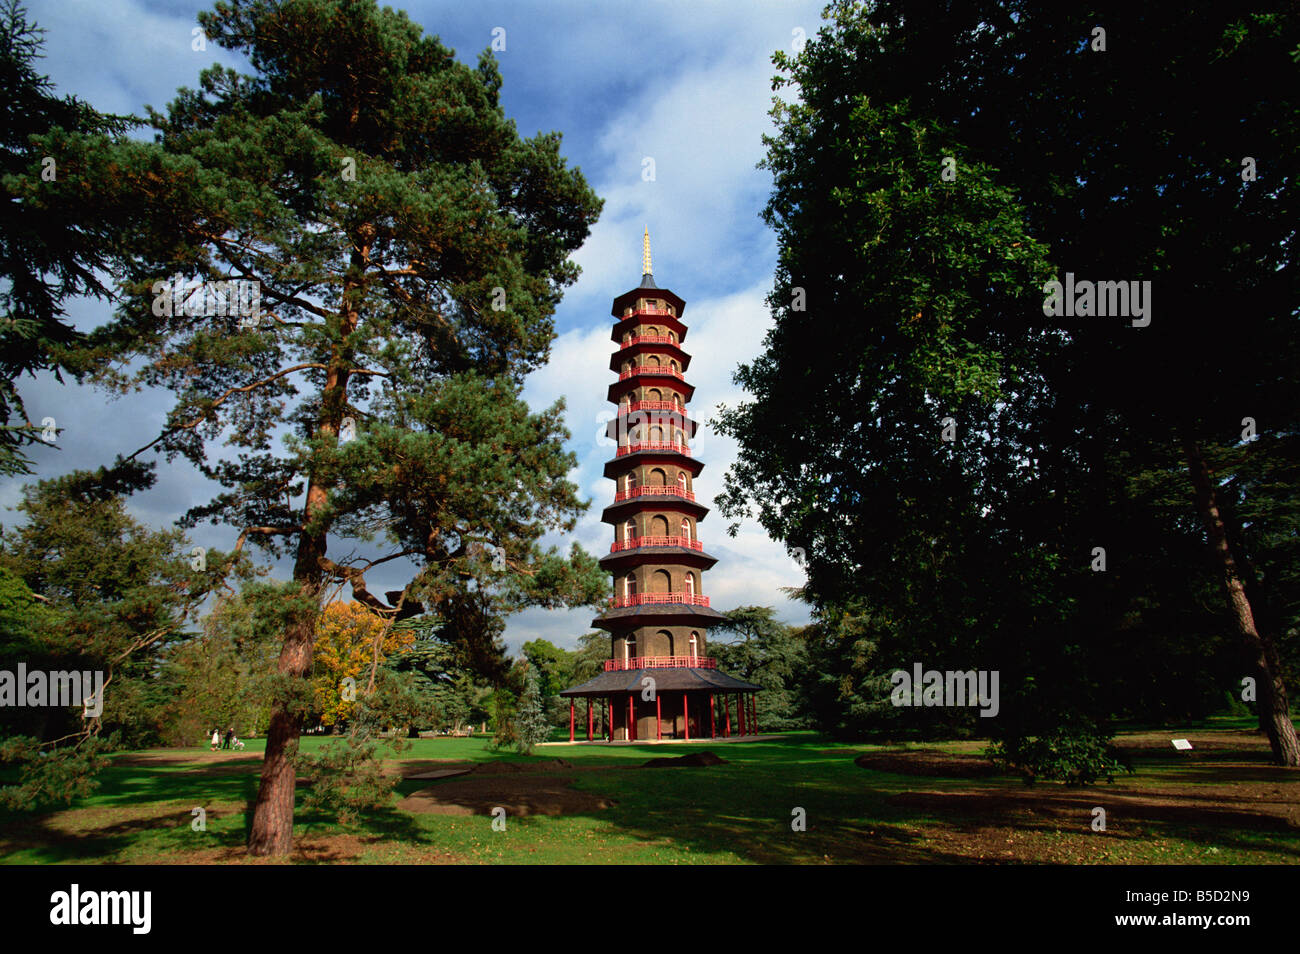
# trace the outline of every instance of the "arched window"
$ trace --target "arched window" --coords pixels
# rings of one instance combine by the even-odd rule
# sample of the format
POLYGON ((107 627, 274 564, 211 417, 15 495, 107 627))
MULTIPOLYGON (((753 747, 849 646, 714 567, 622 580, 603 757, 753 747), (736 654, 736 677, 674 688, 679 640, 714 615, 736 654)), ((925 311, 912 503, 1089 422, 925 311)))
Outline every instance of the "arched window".
POLYGON ((662 515, 655 515, 652 519, 650 531, 651 535, 656 536, 665 537, 669 535, 669 524, 667 518, 662 515))
POLYGON ((672 402, 674 408, 681 409, 683 408, 683 406, 680 395, 674 392, 672 402))
POLYGON ((685 591, 688 598, 693 598, 695 594, 695 586, 694 575, 690 573, 687 573, 684 580, 685 586, 685 591))
POLYGON ((653 401, 662 401, 662 394, 660 390, 656 388, 652 388, 647 393, 647 399, 653 401))
POLYGON ((630 519, 624 524, 624 541, 629 543, 636 538, 636 530, 634 521, 630 519))
POLYGON ((683 518, 681 521, 681 535, 688 543, 691 539, 691 528, 689 518, 683 518))
POLYGON ((636 583, 635 576, 629 573, 624 579, 624 598, 630 598, 636 596, 636 583))
POLYGON ((671 343, 676 344, 677 342, 677 338, 675 332, 669 331, 667 335, 668 338, 671 343))
POLYGON ((634 636, 629 636, 625 639, 624 648, 624 659, 625 665, 630 664, 630 658, 636 657, 636 641, 634 636))
POLYGON ((630 472, 625 476, 624 485, 624 490, 630 492, 636 488, 637 484, 637 478, 635 472, 630 472))
POLYGON ((684 493, 688 491, 687 478, 685 471, 679 471, 678 478, 678 488, 684 493))
POLYGON ((675 359, 670 362, 670 366, 673 371, 680 371, 678 364, 675 359))
POLYGON ((656 355, 648 355, 648 359, 647 363, 652 367, 658 367, 662 364, 660 358, 656 355))
POLYGON ((666 474, 661 468, 655 468, 650 472, 649 479, 649 485, 656 487, 661 487, 665 485, 666 481, 666 474))
POLYGON ((692 666, 696 665, 698 658, 698 633, 692 632, 689 639, 690 654, 692 666))
POLYGON ((665 570, 656 570, 653 575, 652 580, 652 593, 662 593, 666 594, 671 592, 671 579, 669 573, 665 570))

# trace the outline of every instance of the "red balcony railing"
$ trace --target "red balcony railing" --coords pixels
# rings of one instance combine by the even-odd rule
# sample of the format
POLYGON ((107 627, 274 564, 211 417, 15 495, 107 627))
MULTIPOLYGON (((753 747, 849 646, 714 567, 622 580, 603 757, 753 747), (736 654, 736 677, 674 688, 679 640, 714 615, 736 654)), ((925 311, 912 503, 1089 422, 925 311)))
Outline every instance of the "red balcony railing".
POLYGON ((615 671, 657 668, 698 668, 717 669, 716 658, 701 656, 639 656, 626 659, 611 659, 604 662, 605 671, 615 671))
POLYGON ((646 365, 638 365, 620 373, 619 381, 625 380, 638 375, 666 376, 673 377, 679 380, 684 380, 682 373, 670 367, 646 365))
POLYGON ((645 441, 617 447, 616 457, 646 451, 666 451, 689 455, 690 451, 689 446, 683 442, 645 441))
POLYGON ((619 405, 619 415, 625 415, 640 411, 662 411, 675 412, 685 415, 687 410, 682 404, 659 400, 642 400, 619 405))
POLYGON ((676 486, 668 485, 650 485, 621 490, 616 493, 615 502, 636 498, 642 496, 672 496, 691 501, 696 500, 693 492, 676 486))
POLYGON ((652 307, 641 307, 630 310, 624 314, 624 319, 640 315, 664 315, 676 317, 674 312, 666 308, 652 307))
POLYGON ((709 607, 709 597, 679 593, 647 593, 613 598, 610 605, 614 608, 620 608, 643 605, 678 604, 695 605, 709 607))
POLYGON ((645 547, 682 547, 702 551, 702 542, 683 536, 646 535, 632 538, 622 541, 616 541, 611 545, 610 552, 614 552, 645 547))
POLYGON ((620 350, 644 343, 669 345, 675 347, 679 346, 676 339, 665 335, 643 334, 630 336, 627 340, 620 342, 620 350))

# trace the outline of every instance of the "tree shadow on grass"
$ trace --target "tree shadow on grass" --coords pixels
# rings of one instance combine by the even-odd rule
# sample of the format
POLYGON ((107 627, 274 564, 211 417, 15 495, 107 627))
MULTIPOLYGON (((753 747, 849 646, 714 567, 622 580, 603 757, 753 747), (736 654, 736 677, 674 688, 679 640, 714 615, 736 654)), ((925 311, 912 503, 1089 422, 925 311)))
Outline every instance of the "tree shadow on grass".
MULTIPOLYGON (((1251 810, 1249 794, 1214 793, 1198 801, 1194 786, 1201 766, 1181 766, 1177 775, 1158 779, 1173 790, 1164 792, 1047 789, 1025 790, 1018 781, 893 775, 861 769, 851 763, 860 750, 817 749, 825 742, 806 740, 797 744, 761 743, 712 749, 731 764, 699 768, 603 768, 601 772, 577 771, 575 787, 611 798, 617 804, 605 810, 575 812, 648 846, 688 850, 692 856, 769 863, 849 862, 883 864, 929 864, 1036 861, 1051 856, 1051 837, 1074 833, 1089 837, 1093 806, 1113 804, 1110 835, 1139 844, 1166 837, 1200 845, 1272 853, 1281 861, 1296 856, 1300 843, 1285 817, 1251 810), (983 852, 1018 832, 1045 836, 1026 857, 990 857, 983 852), (924 785, 928 800, 902 798, 924 785)), ((1279 780, 1267 767, 1219 764, 1203 767, 1233 782, 1279 780)), ((662 747, 642 755, 663 755, 662 747)))
MULTIPOLYGON (((251 824, 261 765, 261 758, 237 763, 194 764, 184 759, 113 765, 100 774, 97 792, 66 807, 0 816, 0 852, 7 856, 25 854, 38 863, 77 861, 108 863, 134 848, 160 862, 186 859, 186 855, 218 853, 210 861, 232 860, 242 854, 251 824), (193 807, 204 808, 207 825, 242 813, 242 824, 193 832, 193 807)), ((345 835, 360 844, 390 840, 423 843, 429 837, 411 817, 390 807, 361 814, 354 826, 341 826, 324 814, 296 811, 295 836, 301 831, 315 837, 345 835)), ((330 850, 295 852, 295 860, 310 862, 344 861, 349 855, 330 850)))
MULTIPOLYGON (((151 804, 126 807, 97 807, 64 809, 12 819, 0 825, 0 841, 6 853, 29 852, 36 863, 54 863, 72 861, 115 863, 115 857, 134 848, 174 850, 180 838, 205 841, 202 847, 233 843, 239 839, 238 827, 197 832, 191 827, 196 817, 185 805, 151 804), (118 820, 100 824, 94 823, 97 816, 120 816, 118 820), (76 821, 77 828, 70 828, 61 823, 66 818, 76 821)), ((218 805, 209 801, 204 817, 205 825, 210 825, 239 813, 239 803, 218 805)), ((191 849, 199 846, 192 844, 184 847, 191 849)))

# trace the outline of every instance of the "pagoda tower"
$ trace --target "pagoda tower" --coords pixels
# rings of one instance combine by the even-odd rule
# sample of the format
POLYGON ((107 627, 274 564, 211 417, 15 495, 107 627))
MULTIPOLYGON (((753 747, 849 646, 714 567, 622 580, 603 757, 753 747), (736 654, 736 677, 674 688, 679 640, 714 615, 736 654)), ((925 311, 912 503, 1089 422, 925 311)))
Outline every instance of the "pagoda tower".
POLYGON ((591 624, 611 633, 611 655, 601 676, 560 693, 571 699, 570 738, 575 738, 576 699, 586 697, 588 740, 592 738, 595 705, 600 702, 606 741, 684 740, 754 733, 753 695, 760 687, 722 673, 707 652, 706 631, 726 616, 711 608, 703 592, 702 575, 718 561, 703 550, 697 527, 709 510, 695 500, 694 483, 704 465, 691 456, 690 443, 699 427, 686 409, 695 392, 684 376, 692 359, 683 349, 688 327, 681 320, 686 302, 653 280, 648 228, 643 239, 643 275, 639 286, 614 298, 612 309, 614 350, 609 368, 619 376, 608 388, 608 399, 618 410, 606 433, 617 442, 615 456, 605 464, 604 475, 615 482, 614 502, 604 510, 602 520, 614 528, 614 542, 599 564, 612 574, 614 594, 606 611, 591 624))

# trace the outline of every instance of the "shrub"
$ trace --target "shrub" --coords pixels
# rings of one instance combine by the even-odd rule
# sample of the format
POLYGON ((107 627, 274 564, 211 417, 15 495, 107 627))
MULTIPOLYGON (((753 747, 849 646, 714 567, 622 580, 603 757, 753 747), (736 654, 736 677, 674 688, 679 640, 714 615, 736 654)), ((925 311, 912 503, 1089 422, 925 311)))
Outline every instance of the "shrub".
POLYGON ((1020 774, 1027 785, 1040 779, 1057 780, 1071 786, 1094 783, 1103 777, 1111 783, 1115 774, 1125 768, 1112 745, 1110 736, 1091 724, 1072 723, 1036 736, 1013 736, 993 742, 984 753, 1001 769, 1020 774))

